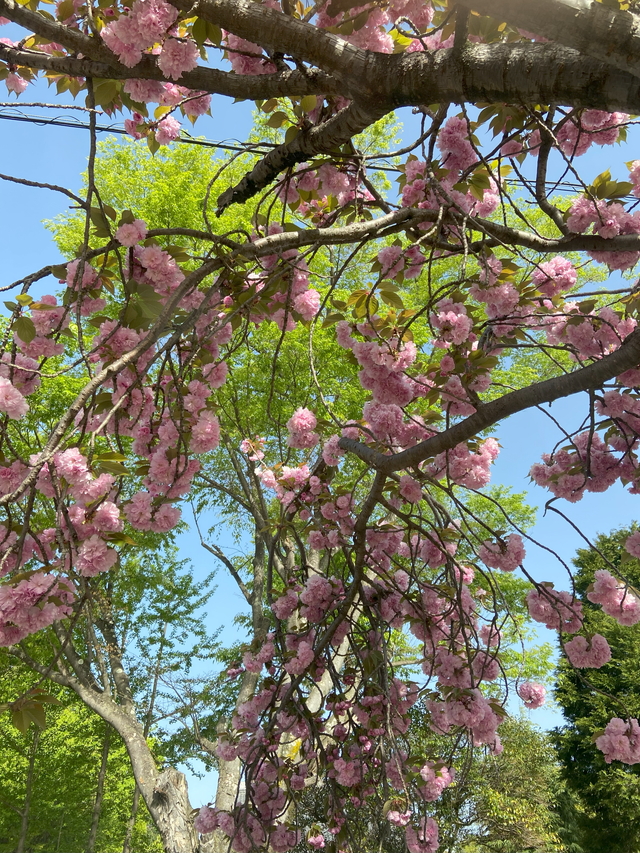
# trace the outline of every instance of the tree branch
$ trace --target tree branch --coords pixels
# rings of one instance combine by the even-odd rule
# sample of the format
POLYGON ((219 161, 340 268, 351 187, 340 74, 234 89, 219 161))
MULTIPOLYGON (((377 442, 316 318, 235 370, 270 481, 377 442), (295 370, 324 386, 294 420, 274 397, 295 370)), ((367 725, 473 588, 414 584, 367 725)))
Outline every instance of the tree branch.
POLYGON ((329 153, 365 129, 390 111, 387 107, 376 108, 353 102, 337 114, 320 125, 300 132, 290 143, 281 145, 268 154, 235 186, 229 188, 219 196, 217 203, 217 216, 232 204, 245 202, 273 182, 281 172, 319 153, 329 153))
POLYGON ((597 388, 626 370, 637 367, 640 362, 640 329, 636 329, 627 337, 618 350, 590 365, 568 374, 531 385, 526 388, 514 391, 488 403, 481 405, 475 413, 459 423, 405 451, 389 455, 378 452, 353 439, 341 438, 339 444, 342 449, 353 453, 366 463, 380 472, 387 474, 414 466, 478 435, 481 431, 518 412, 580 392, 597 388))
POLYGON ((511 0, 464 0, 465 4, 476 11, 545 37, 626 72, 640 75, 640 16, 628 11, 614 10, 600 3, 581 0, 511 0))
MULTIPOLYGON (((338 94, 341 88, 336 80, 320 71, 312 70, 306 75, 297 70, 268 75, 252 75, 242 76, 216 69, 200 67, 183 74, 179 83, 193 90, 252 100, 274 97, 295 96, 299 97, 309 94, 338 94)), ((133 78, 164 81, 168 79, 159 68, 154 57, 146 56, 133 69, 123 65, 112 55, 108 62, 70 57, 55 57, 33 50, 15 48, 0 44, 0 59, 11 64, 73 76, 124 80, 133 78)))
MULTIPOLYGON (((375 63, 380 54, 354 47, 336 35, 250 0, 197 0, 197 16, 237 35, 272 51, 294 56, 297 60, 311 63, 336 77, 341 82, 343 95, 347 86, 348 93, 373 93, 365 82, 365 88, 360 89, 366 77, 366 64, 375 63)), ((183 12, 193 14, 193 3, 189 0, 171 0, 172 4, 183 12)))
POLYGON ((19 25, 43 38, 64 46, 74 53, 78 53, 96 60, 110 64, 110 59, 115 57, 101 39, 85 35, 78 29, 72 28, 56 21, 51 16, 46 17, 39 12, 32 11, 26 6, 20 5, 12 0, 0 0, 0 15, 19 25))

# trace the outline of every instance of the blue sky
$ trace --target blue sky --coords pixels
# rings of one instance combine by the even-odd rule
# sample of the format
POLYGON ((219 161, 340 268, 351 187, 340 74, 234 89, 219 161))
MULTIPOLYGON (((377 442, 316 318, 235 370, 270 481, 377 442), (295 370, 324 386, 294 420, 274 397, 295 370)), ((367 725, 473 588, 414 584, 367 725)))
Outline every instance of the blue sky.
MULTIPOLYGON (((40 223, 63 211, 68 201, 56 192, 25 187, 0 181, 0 244, 3 262, 0 274, 0 286, 4 287, 16 279, 46 265, 60 262, 60 257, 49 233, 40 223)), ((0 120, 1 171, 6 174, 64 186, 76 190, 81 186, 80 174, 86 167, 88 136, 84 131, 0 120)), ((497 434, 503 449, 494 468, 494 481, 508 485, 519 491, 528 490, 530 503, 541 507, 551 495, 528 482, 528 472, 531 465, 554 446, 559 437, 556 427, 541 411, 531 411, 514 416, 501 426, 497 434)), ((603 495, 587 495, 579 504, 563 506, 577 526, 591 537, 629 523, 637 517, 637 500, 618 485, 603 495)), ((215 140, 246 138, 251 126, 252 103, 233 104, 217 96, 213 101, 212 117, 201 120, 196 127, 198 133, 215 140)), ((633 159, 632 150, 640 151, 640 133, 634 128, 630 134, 633 146, 595 148, 580 159, 581 174, 589 181, 605 168, 610 168, 615 179, 625 179, 627 171, 623 160, 633 159)), ((210 609, 211 627, 223 626, 222 640, 230 641, 237 636, 232 617, 245 610, 244 600, 232 580, 220 571, 217 592, 210 609)), ((584 542, 572 527, 553 513, 540 514, 532 534, 568 561, 584 542)), ((568 588, 562 566, 543 549, 528 546, 528 569, 537 579, 554 581, 559 588, 568 588)), ((211 570, 213 558, 202 550, 194 532, 180 536, 181 553, 193 561, 196 573, 204 576, 211 570)), ((562 422, 580 423, 585 401, 575 397, 555 403, 550 411, 562 422)), ((191 790, 194 806, 206 801, 212 793, 212 779, 200 781, 191 779, 191 790)), ((54 92, 43 83, 38 83, 21 96, 23 101, 55 101, 54 92)), ((545 726, 557 725, 562 719, 551 709, 532 712, 531 719, 545 726)), ((418 120, 403 109, 406 141, 417 135, 418 120)), ((69 117, 69 113, 39 109, 31 111, 40 115, 69 117)), ((222 530, 218 544, 232 549, 237 547, 222 530)), ((55 285, 51 279, 42 287, 48 289, 55 285)), ((7 113, 6 107, 0 107, 0 114, 7 113)), ((10 36, 8 27, 1 34, 10 36)))

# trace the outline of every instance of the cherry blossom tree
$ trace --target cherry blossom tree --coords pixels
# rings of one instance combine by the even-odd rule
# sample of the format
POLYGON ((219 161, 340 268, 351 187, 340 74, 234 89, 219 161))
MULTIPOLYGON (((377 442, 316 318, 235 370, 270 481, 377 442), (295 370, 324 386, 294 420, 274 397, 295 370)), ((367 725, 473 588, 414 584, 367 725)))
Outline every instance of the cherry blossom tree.
MULTIPOLYGON (((504 578, 519 568, 532 584, 526 600, 531 618, 559 632, 574 666, 596 668, 608 662, 606 643, 584 634, 582 608, 572 589, 558 590, 526 571, 526 533, 504 506, 490 524, 476 509, 501 447, 491 431, 509 415, 587 391, 583 425, 531 466, 531 477, 558 501, 572 502, 621 482, 637 493, 640 350, 637 290, 627 279, 640 257, 640 162, 630 153, 627 180, 580 174, 580 158, 589 148, 624 144, 639 102, 640 20, 628 2, 486 0, 370 3, 231 0, 136 0, 129 6, 61 0, 53 14, 37 1, 0 0, 1 19, 23 28, 25 38, 0 42, 1 73, 10 92, 23 95, 36 74, 86 100, 91 140, 86 194, 61 189, 84 214, 82 244, 68 264, 33 272, 12 285, 0 373, 3 466, 0 643, 18 651, 28 636, 51 627, 66 655, 68 636, 114 570, 131 532, 165 534, 179 524, 182 502, 206 483, 208 461, 223 447, 242 490, 225 494, 243 502, 256 524, 254 575, 247 589, 257 642, 235 670, 242 680, 234 715, 213 748, 222 765, 218 795, 191 826, 183 781, 152 762, 114 641, 107 640, 117 697, 108 707, 94 684, 82 694, 58 655, 46 674, 72 686, 126 741, 138 785, 168 849, 194 850, 212 843, 222 849, 286 851, 305 841, 312 848, 356 849, 344 816, 346 803, 380 809, 411 853, 430 853, 438 848, 438 828, 429 806, 455 778, 446 756, 419 756, 410 750, 411 707, 423 699, 434 731, 499 751, 506 690, 514 685, 526 706, 538 707, 545 695, 536 682, 512 683, 506 663, 504 578), (162 226, 105 203, 94 175, 97 110, 123 114, 127 132, 154 151, 180 137, 180 114, 194 121, 209 110, 211 93, 255 101, 279 136, 218 192, 230 169, 212 176, 198 228, 162 226), (271 412, 283 347, 303 329, 307 337, 313 380, 267 436, 246 419, 242 437, 225 428, 228 371, 245 368, 247 386, 271 412), (357 136, 403 105, 422 116, 416 143, 394 151, 362 150, 357 136), (339 405, 312 343, 320 325, 336 336, 345 385, 358 384, 359 411, 339 405), (78 385, 67 407, 29 432, 31 395, 51 393, 62 372, 78 385), (296 821, 296 798, 311 784, 326 788, 326 823, 308 830, 296 821), (276 336, 269 389, 247 368, 263 328, 276 336), (524 353, 540 378, 520 385, 507 368, 524 353), (375 175, 382 166, 398 173, 398 195, 387 193, 375 175), (394 654, 402 640, 419 652, 406 668, 394 654), (593 266, 605 272, 605 285, 585 291, 593 266), (554 196, 553 184, 569 177, 574 196, 554 196), (32 296, 51 273, 62 283, 32 296), (234 210, 247 214, 226 228, 234 210), (357 282, 349 273, 367 263, 357 282)), ((602 569, 587 597, 625 627, 640 621, 640 600, 622 573, 602 569)), ((640 728, 636 719, 615 717, 597 742, 607 761, 640 761, 640 728)), ((76 659, 70 669, 95 679, 86 660, 76 659)), ((640 556, 636 533, 625 544, 632 559, 640 556)))

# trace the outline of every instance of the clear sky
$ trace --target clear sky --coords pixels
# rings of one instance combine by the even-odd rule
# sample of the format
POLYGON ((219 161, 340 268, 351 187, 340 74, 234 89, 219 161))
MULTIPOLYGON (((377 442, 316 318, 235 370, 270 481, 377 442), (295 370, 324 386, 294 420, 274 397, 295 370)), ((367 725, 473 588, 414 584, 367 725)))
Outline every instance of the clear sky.
MULTIPOLYGON (((12 112, 3 103, 0 107, 0 144, 2 173, 79 190, 80 174, 86 167, 88 136, 83 130, 38 125, 2 120, 1 116, 12 112)), ((0 288, 45 265, 58 263, 61 259, 49 233, 40 223, 64 210, 68 201, 58 193, 0 181, 0 245, 3 263, 0 269, 0 288)), ((494 481, 509 485, 519 491, 527 490, 531 504, 543 507, 550 494, 528 482, 529 466, 553 447, 560 437, 555 426, 542 412, 534 411, 512 416, 496 433, 503 448, 494 469, 494 481)), ((577 526, 590 538, 638 518, 637 500, 618 485, 603 495, 587 495, 579 504, 562 506, 577 526)), ((246 138, 251 125, 252 103, 234 104, 217 96, 213 101, 212 116, 197 122, 197 133, 216 140, 246 138)), ((222 640, 231 641, 238 635, 232 621, 235 614, 245 610, 244 601, 232 580, 220 571, 217 592, 211 607, 211 628, 223 626, 222 640)), ((540 513, 533 535, 567 561, 584 542, 572 527, 552 512, 540 513)), ((610 168, 615 179, 626 179, 627 172, 623 159, 630 158, 629 147, 610 146, 604 149, 594 148, 579 160, 582 176, 590 181, 605 168, 610 168)), ((528 569, 538 580, 553 580, 558 588, 568 588, 562 566, 543 549, 530 545, 528 549, 528 569)), ((211 570, 213 558, 202 550, 193 531, 180 536, 181 553, 192 560, 197 574, 204 576, 211 570)), ((584 411, 584 399, 572 398, 554 404, 550 411, 562 422, 579 423, 584 411)), ((197 806, 213 795, 212 780, 190 779, 192 803, 197 806)), ((57 101, 45 83, 39 83, 26 91, 20 101, 57 101)), ((540 710, 530 715, 533 720, 547 726, 558 725, 562 718, 551 710, 540 710)), ((418 122, 407 110, 403 110, 405 142, 417 135, 418 122)), ((36 109, 29 111, 38 115, 70 118, 69 112, 36 109)), ((219 543, 223 547, 236 547, 222 530, 219 543)), ((635 127, 630 134, 631 140, 640 141, 640 134, 635 127)), ((16 37, 6 26, 1 35, 16 37)), ((41 286, 48 289, 55 285, 50 279, 41 286)), ((6 103, 15 99, 12 94, 3 99, 6 103)))

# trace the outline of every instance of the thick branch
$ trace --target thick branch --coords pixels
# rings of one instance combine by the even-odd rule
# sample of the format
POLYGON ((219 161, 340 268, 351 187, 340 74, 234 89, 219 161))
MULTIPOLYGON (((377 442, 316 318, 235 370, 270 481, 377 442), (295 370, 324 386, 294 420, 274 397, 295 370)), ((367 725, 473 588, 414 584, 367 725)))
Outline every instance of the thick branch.
MULTIPOLYGON (((309 94, 338 94, 339 84, 328 75, 315 70, 305 75, 296 70, 269 75, 254 75, 242 76, 212 68, 199 67, 180 76, 180 84, 193 90, 219 94, 230 97, 256 100, 266 98, 286 96, 303 96, 309 94)), ((154 57, 145 57, 132 69, 122 65, 113 55, 108 62, 68 57, 53 57, 38 51, 13 48, 0 44, 0 59, 15 65, 79 77, 92 77, 96 79, 147 79, 164 81, 168 79, 158 67, 154 57)))
MULTIPOLYGON (((197 13, 203 18, 268 49, 279 51, 315 65, 340 80, 352 96, 380 99, 381 94, 395 95, 399 103, 412 104, 468 100, 513 100, 534 103, 555 102, 606 109, 618 99, 637 101, 638 95, 625 61, 627 48, 640 51, 636 34, 638 18, 630 13, 612 12, 596 3, 588 4, 581 0, 544 0, 534 3, 523 0, 468 0, 469 4, 480 11, 510 20, 522 10, 530 29, 536 29, 532 22, 544 20, 550 37, 577 50, 567 50, 557 45, 501 44, 465 46, 463 63, 448 50, 390 56, 353 47, 335 35, 249 0, 200 0, 197 13), (626 73, 606 79, 611 71, 611 55, 617 54, 616 67, 626 73), (595 47, 595 32, 590 21, 595 21, 599 31, 609 37, 595 47), (568 32, 579 9, 579 32, 568 32), (556 11, 562 13, 564 24, 557 21, 556 11), (589 62, 584 56, 595 58, 601 62, 589 62), (413 69, 417 69, 420 79, 416 81, 413 69), (501 92, 498 98, 490 96, 495 91, 501 92)), ((184 11, 192 8, 188 0, 174 0, 174 5, 184 11)), ((614 108, 625 108, 617 102, 614 108)))
POLYGON ((571 373, 535 384, 507 394, 495 400, 480 406, 476 413, 446 430, 407 450, 389 455, 378 452, 352 439, 342 438, 339 443, 342 449, 352 452, 373 468, 386 474, 414 466, 476 436, 483 430, 503 420, 513 414, 580 392, 596 389, 628 369, 635 368, 640 364, 640 329, 636 329, 622 344, 618 350, 594 363, 571 373))
POLYGON ((640 109, 640 81, 632 74, 618 70, 567 47, 554 44, 468 44, 461 55, 456 55, 453 49, 382 57, 380 71, 385 70, 376 81, 381 99, 394 101, 394 106, 416 105, 421 103, 466 102, 545 104, 554 103, 561 105, 638 113, 640 109))
MULTIPOLYGON (((436 222, 440 211, 411 208, 402 208, 372 221, 359 222, 339 228, 304 229, 294 232, 284 232, 259 239, 238 249, 245 257, 260 257, 266 254, 312 245, 335 245, 356 243, 361 240, 377 238, 412 228, 422 222, 436 222)), ((578 234, 566 237, 548 238, 481 218, 471 218, 470 225, 473 230, 485 233, 493 241, 492 245, 504 244, 529 249, 542 254, 576 251, 640 251, 640 235, 623 235, 613 238, 604 238, 598 235, 578 234)))
POLYGON ((352 138, 386 114, 389 110, 384 107, 362 106, 354 101, 336 115, 319 126, 300 132, 296 138, 289 143, 280 146, 265 156, 235 187, 231 187, 219 196, 217 214, 219 215, 232 204, 245 202, 274 181, 278 175, 287 169, 320 153, 329 153, 352 138))
MULTIPOLYGON (((340 80, 350 93, 356 80, 361 84, 366 77, 365 68, 368 62, 375 62, 379 54, 354 47, 336 35, 250 0, 198 0, 197 13, 199 17, 271 51, 292 55, 299 60, 312 63, 340 80)), ((193 8, 192 0, 172 0, 172 5, 188 14, 193 8)), ((364 88, 363 92, 373 90, 364 88)))
POLYGON ((470 8, 499 20, 573 48, 583 54, 606 63, 623 71, 640 75, 640 16, 627 11, 614 10, 601 3, 582 0, 520 0, 466 0, 470 8))
MULTIPOLYGON (((242 203, 270 184, 280 173, 318 153, 327 153, 347 141, 396 107, 438 102, 554 103, 608 110, 622 109, 632 113, 640 113, 640 83, 633 75, 621 72, 590 58, 585 58, 572 49, 553 45, 492 45, 468 45, 461 56, 450 49, 394 56, 375 54, 366 61, 367 83, 375 89, 376 97, 353 101, 351 105, 323 124, 301 133, 291 142, 275 149, 263 158, 238 185, 225 191, 218 199, 218 214, 234 203, 242 203)), ((349 87, 353 90, 362 89, 355 76, 349 87)))
POLYGON ((129 677, 122 664, 122 652, 116 636, 115 627, 109 618, 96 619, 96 623, 106 642, 106 649, 109 660, 111 672, 114 681, 121 706, 125 712, 135 719, 136 712, 129 677))
POLYGON ((20 5, 12 0, 0 0, 0 16, 5 17, 19 25, 43 38, 62 45, 74 53, 79 53, 92 59, 108 63, 113 56, 111 52, 100 39, 86 35, 79 30, 67 26, 37 12, 32 11, 26 6, 20 5))

